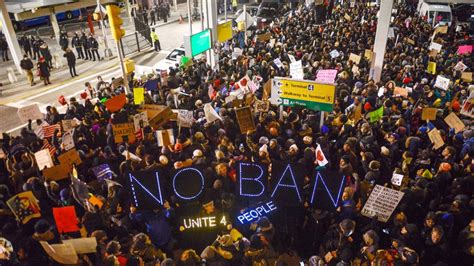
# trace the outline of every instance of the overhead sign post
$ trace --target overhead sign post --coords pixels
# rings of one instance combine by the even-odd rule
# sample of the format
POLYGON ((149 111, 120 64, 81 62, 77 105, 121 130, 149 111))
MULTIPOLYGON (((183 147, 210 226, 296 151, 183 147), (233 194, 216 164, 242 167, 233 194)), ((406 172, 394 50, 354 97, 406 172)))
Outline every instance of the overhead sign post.
POLYGON ((335 86, 328 84, 322 84, 307 80, 302 80, 278 77, 275 77, 272 81, 271 100, 270 98, 271 103, 277 105, 281 103, 284 106, 301 106, 311 110, 331 112, 333 109, 335 90, 335 86))
POLYGON ((190 56, 193 57, 202 53, 210 49, 211 49, 212 45, 211 38, 211 33, 210 29, 206 29, 206 30, 200 32, 192 35, 190 36, 184 36, 184 44, 186 56, 190 56))

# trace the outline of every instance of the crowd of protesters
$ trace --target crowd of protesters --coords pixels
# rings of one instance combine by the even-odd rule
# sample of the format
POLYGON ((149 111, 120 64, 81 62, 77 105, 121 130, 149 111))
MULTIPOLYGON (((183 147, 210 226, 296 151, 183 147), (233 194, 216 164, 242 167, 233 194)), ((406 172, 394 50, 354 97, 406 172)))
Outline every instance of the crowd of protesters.
MULTIPOLYGON (((370 62, 363 56, 365 50, 373 48, 377 23, 377 9, 358 4, 330 7, 325 24, 316 24, 314 8, 298 7, 288 16, 277 18, 266 28, 254 31, 246 40, 237 35, 231 42, 217 48, 220 60, 214 70, 203 60, 195 60, 192 66, 170 68, 166 83, 159 79, 145 96, 145 103, 167 105, 174 109, 193 110, 195 120, 190 128, 178 128, 175 121, 169 121, 162 128, 173 128, 176 144, 159 148, 151 126, 144 127, 142 139, 134 143, 115 143, 111 124, 127 122, 138 112, 130 94, 129 101, 120 111, 111 114, 100 101, 93 101, 89 98, 111 98, 124 90, 100 79, 96 86, 85 84, 89 97, 84 104, 73 98, 69 99, 66 114, 60 114, 55 107, 49 107, 43 121, 34 121, 17 136, 3 135, 2 146, 6 156, 0 162, 0 241, 1 265, 55 265, 38 242, 59 243, 61 239, 91 236, 97 239, 97 252, 79 256, 82 264, 95 265, 300 265, 301 260, 311 265, 472 265, 474 252, 474 174, 474 134, 471 117, 460 114, 461 107, 472 91, 472 85, 460 79, 461 72, 453 68, 460 61, 472 72, 472 53, 458 55, 456 47, 469 41, 464 28, 449 27, 447 34, 438 33, 435 38, 444 44, 442 50, 434 56, 429 49, 434 28, 415 13, 414 6, 398 5, 392 24, 396 38, 388 39, 381 82, 370 80, 370 62), (229 232, 237 226, 229 224, 204 244, 205 248, 190 245, 181 232, 176 216, 185 208, 203 214, 225 212, 235 215, 243 207, 234 193, 236 162, 243 161, 269 164, 273 159, 303 164, 308 172, 307 185, 310 181, 312 170, 317 167, 314 150, 318 143, 329 161, 325 168, 335 170, 348 179, 335 212, 314 208, 305 202, 298 208, 278 208, 284 215, 264 217, 239 229, 242 235, 237 237, 229 232), (255 101, 264 99, 263 85, 273 77, 289 77, 290 55, 303 62, 304 79, 314 80, 319 69, 338 69, 334 107, 319 125, 319 112, 306 109, 271 106, 267 112, 254 112, 256 131, 241 134, 232 105, 224 101, 227 95, 238 88, 237 82, 246 75, 259 82, 259 88, 253 95, 255 101), (133 204, 125 175, 127 171, 157 170, 165 172, 191 165, 201 165, 205 170, 205 196, 193 204, 181 205, 172 197, 167 199, 162 207, 147 211, 138 210, 133 204), (70 178, 48 182, 38 171, 32 154, 43 147, 44 140, 35 135, 31 124, 56 124, 62 120, 75 118, 80 121, 74 132, 74 141, 83 163, 77 166, 77 177, 88 185, 89 192, 105 202, 102 208, 90 205, 77 194, 70 178), (364 216, 360 212, 375 184, 405 192, 402 199, 386 224, 364 216), (22 191, 31 191, 39 201, 42 216, 23 224, 16 221, 6 204, 10 197, 22 191), (82 233, 57 234, 51 208, 60 206, 75 206, 82 233), (90 168, 107 163, 114 173, 113 183, 98 183, 90 168), (455 112, 464 122, 465 128, 455 133, 444 121, 444 117, 455 112), (434 128, 438 129, 445 144, 436 150, 427 134, 434 128), (222 119, 208 123, 203 108, 209 102, 222 119), (436 120, 426 121, 420 119, 424 107, 437 107, 436 120), (447 90, 434 88, 437 73, 452 80, 447 90), (370 123, 367 113, 385 107, 381 120, 370 123), (413 90, 405 97, 394 95, 394 87, 409 87, 413 90), (269 31, 276 42, 262 42, 253 37, 269 31), (357 70, 348 59, 351 52, 362 56, 357 70), (390 180, 394 172, 404 176, 400 186, 392 185, 390 180), (428 61, 436 62, 436 75, 426 72, 428 61), (233 47, 241 47, 244 54, 232 59, 233 47), (340 56, 331 59, 330 51, 339 50, 340 56), (136 154, 142 161, 131 160, 129 153, 136 154), (183 92, 176 100, 174 92, 177 87, 183 92), (359 119, 354 114, 359 107, 363 116, 359 119), (278 58, 284 66, 279 68, 273 61, 278 58)), ((60 131, 56 130, 49 141, 55 149, 55 158, 62 153, 60 131)), ((132 83, 134 88, 143 85, 138 76, 132 83)))

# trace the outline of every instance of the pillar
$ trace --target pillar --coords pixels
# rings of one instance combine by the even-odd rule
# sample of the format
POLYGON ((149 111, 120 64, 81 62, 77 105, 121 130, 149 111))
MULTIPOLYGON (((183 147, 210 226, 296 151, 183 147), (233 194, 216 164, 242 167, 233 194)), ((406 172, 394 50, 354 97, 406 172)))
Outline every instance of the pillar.
POLYGON ((375 37, 374 50, 375 55, 374 66, 370 74, 373 79, 377 82, 380 81, 383 67, 383 63, 386 46, 392 10, 393 0, 385 0, 381 1, 379 17, 378 16, 376 35, 375 37))
POLYGON ((173 4, 176 12, 178 11, 178 7, 177 0, 173 0, 173 4))
POLYGON ((22 58, 22 52, 19 45, 13 25, 11 21, 4 1, 0 0, 0 20, 2 27, 2 31, 5 36, 7 42, 14 62, 17 69, 20 73, 24 73, 23 72, 20 66, 20 62, 22 58))
POLYGON ((51 9, 50 18, 51 23, 56 40, 57 43, 59 43, 60 37, 60 31, 58 22, 55 13, 54 9, 51 9))
MULTIPOLYGON (((207 27, 211 30, 212 40, 212 46, 214 46, 214 42, 217 41, 217 22, 218 18, 217 7, 217 1, 204 1, 206 2, 205 13, 205 18, 207 27)), ((213 49, 212 49, 207 52, 207 57, 208 61, 212 68, 214 68, 216 64, 216 57, 213 49)))

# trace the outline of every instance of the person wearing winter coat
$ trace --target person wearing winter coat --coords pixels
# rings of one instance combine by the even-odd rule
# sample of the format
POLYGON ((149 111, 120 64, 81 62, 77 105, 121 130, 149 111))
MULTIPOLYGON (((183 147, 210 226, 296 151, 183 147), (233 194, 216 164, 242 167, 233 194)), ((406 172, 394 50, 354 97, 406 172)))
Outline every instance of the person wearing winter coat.
POLYGON ((97 41, 91 33, 88 39, 88 42, 93 61, 96 61, 96 54, 97 56, 97 60, 100 61, 101 61, 100 55, 99 55, 98 51, 99 45, 97 41))
POLYGON ((50 79, 50 68, 44 57, 40 57, 40 58, 37 64, 37 69, 39 76, 44 83, 44 85, 46 85, 51 84, 50 79))
POLYGON ((432 229, 431 233, 425 242, 425 248, 421 254, 420 263, 422 265, 434 265, 438 263, 443 263, 447 265, 449 262, 449 246, 446 240, 443 228, 440 226, 436 226, 432 229))
POLYGON ((40 47, 40 52, 45 61, 50 69, 52 69, 52 56, 48 46, 44 41, 40 47))
POLYGON ((26 72, 27 78, 31 86, 35 85, 34 78, 34 76, 32 70, 34 67, 33 63, 30 58, 29 59, 27 54, 26 53, 20 63, 21 68, 26 72))
POLYGON ((92 58, 92 56, 89 42, 87 37, 85 33, 83 32, 81 37, 80 40, 81 46, 83 47, 85 55, 85 60, 93 59, 92 58))
POLYGON ((60 36, 59 44, 60 44, 62 50, 64 51, 68 48, 69 42, 68 38, 67 33, 63 31, 60 36))
POLYGON ((64 55, 64 56, 67 60, 68 65, 71 77, 73 77, 78 76, 76 72, 75 65, 76 67, 76 57, 74 53, 73 53, 71 49, 67 48, 66 47, 66 52, 64 55))
POLYGON ((84 59, 83 45, 82 44, 81 39, 78 34, 79 33, 75 33, 74 37, 72 39, 71 43, 73 48, 75 48, 78 56, 77 58, 80 59, 84 59))

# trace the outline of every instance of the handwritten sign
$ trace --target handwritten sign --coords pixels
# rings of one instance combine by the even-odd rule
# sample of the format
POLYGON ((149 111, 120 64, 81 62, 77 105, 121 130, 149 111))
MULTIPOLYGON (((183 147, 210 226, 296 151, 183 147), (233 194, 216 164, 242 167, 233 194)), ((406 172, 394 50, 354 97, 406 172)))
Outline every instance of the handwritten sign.
POLYGON ((465 71, 468 67, 461 61, 460 61, 455 65, 454 69, 457 71, 461 71, 461 72, 465 71))
POLYGON ((111 112, 116 112, 120 110, 126 103, 126 96, 125 94, 121 94, 108 99, 105 103, 105 107, 111 112))
POLYGON ((391 182, 392 184, 397 186, 401 186, 403 179, 404 175, 400 174, 393 173, 391 180, 391 182))
POLYGON ((435 73, 436 75, 436 63, 434 62, 430 62, 432 61, 428 62, 427 68, 427 72, 434 75, 435 73))
POLYGON ((471 72, 462 72, 461 79, 462 80, 465 82, 472 82, 473 78, 473 73, 471 72))
POLYGON ((78 165, 80 165, 82 162, 81 157, 80 159, 79 154, 76 149, 72 149, 58 156, 58 161, 59 159, 60 164, 67 166, 71 169, 73 165, 73 164, 78 165))
POLYGON ((303 79, 304 75, 302 63, 302 61, 300 60, 293 63, 290 63, 290 74, 292 78, 301 79, 303 79))
POLYGON ((133 123, 124 123, 120 124, 116 124, 112 125, 115 143, 120 143, 128 141, 129 143, 133 143, 136 141, 135 132, 135 127, 133 123))
POLYGON ((371 218, 375 216, 379 221, 383 222, 387 222, 402 198, 404 194, 404 192, 399 191, 378 185, 376 185, 372 191, 368 199, 361 212, 361 214, 367 217, 371 218))
POLYGON ((53 166, 54 164, 48 149, 44 149, 35 153, 34 155, 38 168, 40 171, 46 167, 48 168, 53 166))
POLYGON ((259 41, 264 42, 270 40, 272 35, 270 34, 272 33, 267 32, 269 33, 266 33, 258 35, 258 37, 257 37, 259 41))
POLYGON ((319 70, 317 73, 316 81, 320 82, 325 83, 333 84, 337 75, 337 72, 339 72, 335 69, 326 69, 324 70, 319 70))
POLYGON ((149 125, 147 113, 146 112, 142 112, 137 114, 136 113, 133 117, 133 121, 135 130, 135 132, 149 125))
POLYGON ((438 129, 435 128, 428 132, 428 135, 430 140, 434 145, 434 149, 436 150, 442 147, 445 143, 441 136, 441 135, 438 129))
POLYGON ((336 58, 340 56, 340 53, 336 50, 332 50, 330 53, 331 58, 336 58))
POLYGON ((168 129, 164 130, 158 130, 156 131, 158 146, 161 147, 166 147, 170 145, 173 145, 175 141, 172 129, 168 129))
POLYGON ((436 118, 437 108, 423 108, 422 113, 422 120, 432 120, 430 121, 436 120, 436 118))
POLYGON ((193 116, 193 111, 187 110, 178 110, 177 120, 178 122, 178 126, 188 128, 190 128, 195 120, 193 116))
POLYGON ((251 108, 248 106, 241 108, 235 110, 237 119, 241 132, 241 133, 245 134, 246 133, 250 130, 251 131, 255 130, 255 124, 253 119, 252 112, 251 108))
POLYGON ((393 92, 394 96, 398 96, 406 98, 408 97, 408 90, 405 88, 399 87, 395 87, 393 92))
POLYGON ((439 50, 440 52, 442 48, 442 44, 436 43, 437 42, 432 42, 429 47, 429 50, 435 50, 439 52, 439 50))
POLYGON ((133 88, 133 92, 134 102, 135 105, 139 105, 143 103, 144 103, 144 97, 145 89, 142 87, 138 88, 133 88))
POLYGON ((368 49, 366 49, 364 55, 364 56, 367 60, 368 61, 370 62, 372 60, 373 56, 374 53, 372 51, 368 49))
POLYGON ((473 45, 462 45, 458 47, 458 49, 457 53, 461 55, 461 54, 465 54, 472 53, 473 49, 473 45))
POLYGON ((69 167, 66 165, 57 165, 49 168, 46 168, 42 170, 43 175, 47 181, 56 181, 64 179, 68 177, 69 175, 69 167))
POLYGON ((351 53, 349 57, 349 61, 351 61, 356 64, 358 65, 360 63, 361 57, 358 55, 351 53))
POLYGON ((444 118, 444 120, 450 127, 455 129, 455 133, 457 133, 463 130, 465 127, 464 123, 461 120, 455 113, 450 113, 449 115, 444 118))
POLYGON ((32 105, 21 107, 17 112, 19 118, 23 123, 27 123, 30 118, 33 121, 37 119, 43 119, 44 117, 39 108, 38 104, 32 104, 32 105))
POLYGON ((88 237, 90 238, 86 238, 66 239, 61 241, 64 242, 62 243, 71 245, 75 250, 77 254, 81 254, 94 253, 97 251, 97 241, 95 237, 88 237))
POLYGON ((440 75, 438 75, 436 79, 434 87, 439 88, 445 90, 449 89, 450 79, 440 75))
POLYGON ((73 137, 74 129, 63 133, 62 138, 61 136, 62 140, 61 146, 62 144, 63 149, 67 151, 72 149, 76 146, 75 145, 73 137))

